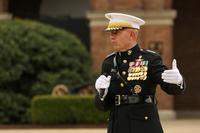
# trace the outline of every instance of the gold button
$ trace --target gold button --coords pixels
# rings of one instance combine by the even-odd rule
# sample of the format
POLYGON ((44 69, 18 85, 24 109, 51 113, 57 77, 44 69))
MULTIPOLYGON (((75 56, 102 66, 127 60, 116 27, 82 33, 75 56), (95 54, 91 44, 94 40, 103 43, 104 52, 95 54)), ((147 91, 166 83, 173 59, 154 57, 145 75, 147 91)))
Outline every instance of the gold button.
POLYGON ((132 51, 130 49, 128 52, 128 55, 131 55, 132 53, 132 51))
POLYGON ((147 116, 143 117, 146 119, 144 120, 148 120, 148 117, 147 116))
POLYGON ((127 60, 123 60, 123 63, 127 63, 127 60))
POLYGON ((122 83, 119 84, 121 85, 119 86, 124 87, 124 84, 122 83))
POLYGON ((125 75, 126 75, 126 71, 123 71, 122 74, 125 75))

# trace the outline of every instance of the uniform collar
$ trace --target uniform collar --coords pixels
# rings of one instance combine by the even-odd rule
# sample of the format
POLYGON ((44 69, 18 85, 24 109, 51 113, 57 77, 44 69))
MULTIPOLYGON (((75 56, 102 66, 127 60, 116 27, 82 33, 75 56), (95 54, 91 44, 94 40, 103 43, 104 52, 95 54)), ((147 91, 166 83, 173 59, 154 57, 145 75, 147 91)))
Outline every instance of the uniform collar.
POLYGON ((140 48, 138 44, 135 45, 135 46, 128 50, 123 52, 118 52, 119 56, 123 57, 127 57, 131 56, 136 55, 136 52, 137 54, 140 50, 140 48))

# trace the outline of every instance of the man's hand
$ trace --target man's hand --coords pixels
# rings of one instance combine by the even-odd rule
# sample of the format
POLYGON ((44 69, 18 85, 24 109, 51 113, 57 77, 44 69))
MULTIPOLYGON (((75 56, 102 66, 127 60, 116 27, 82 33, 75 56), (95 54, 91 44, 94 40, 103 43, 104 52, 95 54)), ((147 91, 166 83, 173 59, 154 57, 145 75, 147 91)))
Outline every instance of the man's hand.
POLYGON ((107 76, 107 78, 105 75, 101 75, 96 81, 95 83, 95 87, 99 94, 100 94, 100 89, 105 89, 103 96, 103 100, 104 99, 108 92, 108 89, 110 85, 111 76, 107 76))
POLYGON ((183 79, 177 67, 177 64, 175 58, 172 63, 172 69, 170 70, 166 70, 162 73, 162 77, 163 81, 168 83, 175 84, 179 85, 183 83, 183 79))

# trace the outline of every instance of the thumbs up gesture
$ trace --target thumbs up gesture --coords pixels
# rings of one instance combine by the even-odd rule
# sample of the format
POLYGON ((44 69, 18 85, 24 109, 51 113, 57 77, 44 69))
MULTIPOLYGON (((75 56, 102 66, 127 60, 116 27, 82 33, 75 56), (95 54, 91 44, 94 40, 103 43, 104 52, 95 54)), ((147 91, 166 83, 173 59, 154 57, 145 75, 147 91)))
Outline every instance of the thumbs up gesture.
POLYGON ((183 83, 183 79, 177 67, 177 64, 175 58, 172 63, 172 69, 170 70, 166 70, 162 73, 162 77, 163 81, 169 83, 174 84, 178 84, 178 85, 183 83))

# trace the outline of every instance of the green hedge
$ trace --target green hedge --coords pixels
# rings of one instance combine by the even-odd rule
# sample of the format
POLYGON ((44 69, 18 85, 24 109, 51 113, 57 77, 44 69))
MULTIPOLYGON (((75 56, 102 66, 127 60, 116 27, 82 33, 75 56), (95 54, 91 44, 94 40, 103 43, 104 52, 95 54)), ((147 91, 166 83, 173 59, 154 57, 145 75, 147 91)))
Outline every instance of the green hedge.
POLYGON ((37 96, 33 98, 32 103, 31 109, 32 113, 32 122, 36 124, 87 124, 97 124, 104 123, 106 122, 108 117, 108 113, 98 111, 95 107, 94 104, 94 96, 81 96, 77 95, 67 96, 49 96, 45 95, 47 96, 37 96))

